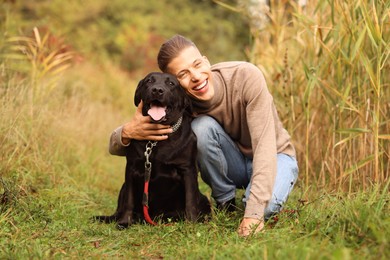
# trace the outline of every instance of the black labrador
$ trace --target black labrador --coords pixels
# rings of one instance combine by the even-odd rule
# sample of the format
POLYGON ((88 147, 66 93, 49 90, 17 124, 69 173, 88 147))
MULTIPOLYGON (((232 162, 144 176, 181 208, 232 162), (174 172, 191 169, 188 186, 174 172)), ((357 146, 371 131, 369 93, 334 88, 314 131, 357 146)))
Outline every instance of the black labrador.
POLYGON ((172 126, 174 132, 169 135, 168 139, 157 143, 145 141, 132 140, 126 151, 127 162, 126 166, 125 181, 119 193, 118 203, 116 212, 110 216, 94 216, 95 220, 107 223, 116 222, 119 228, 125 228, 133 223, 145 220, 144 209, 151 219, 160 219, 161 221, 186 219, 190 221, 198 221, 211 213, 210 201, 200 191, 198 185, 196 161, 197 148, 196 137, 191 128, 191 103, 184 90, 174 76, 166 73, 152 72, 139 82, 135 94, 134 100, 136 107, 143 100, 143 107, 142 112, 144 116, 149 115, 154 123, 160 123, 172 126), (147 181, 149 188, 148 197, 144 193, 147 181), (145 180, 145 175, 150 171, 150 180, 145 180))

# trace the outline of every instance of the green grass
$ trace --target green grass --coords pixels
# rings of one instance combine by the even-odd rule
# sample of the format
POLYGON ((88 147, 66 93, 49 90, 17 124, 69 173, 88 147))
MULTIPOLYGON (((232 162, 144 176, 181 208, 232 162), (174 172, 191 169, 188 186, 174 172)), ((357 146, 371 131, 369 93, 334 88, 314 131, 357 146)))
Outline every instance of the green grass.
MULTIPOLYGON (((212 218, 208 222, 195 224, 183 222, 154 226, 143 224, 134 225, 124 231, 117 230, 114 224, 103 224, 90 222, 90 217, 96 214, 111 214, 115 209, 117 190, 100 190, 86 182, 81 181, 76 185, 62 185, 49 189, 42 189, 26 196, 22 192, 12 194, 8 203, 2 205, 0 220, 0 258, 14 259, 35 258, 97 258, 112 257, 117 258, 216 259, 386 259, 390 256, 389 245, 390 223, 389 196, 386 190, 374 189, 370 192, 345 195, 320 192, 314 190, 303 192, 299 187, 295 190, 285 209, 295 209, 296 213, 281 213, 276 224, 271 220, 262 233, 248 238, 241 238, 235 233, 242 215, 242 206, 236 214, 226 214, 222 212, 214 212, 212 218)), ((4 187, 12 189, 16 187, 16 183, 6 182, 4 187)))

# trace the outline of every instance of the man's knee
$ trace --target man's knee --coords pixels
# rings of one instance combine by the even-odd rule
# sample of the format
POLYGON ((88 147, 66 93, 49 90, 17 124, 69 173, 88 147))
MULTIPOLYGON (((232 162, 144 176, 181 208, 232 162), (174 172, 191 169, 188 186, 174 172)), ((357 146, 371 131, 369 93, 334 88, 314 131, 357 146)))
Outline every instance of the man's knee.
POLYGON ((201 116, 194 119, 191 126, 193 131, 197 137, 198 157, 208 153, 215 146, 215 142, 218 141, 218 129, 221 127, 215 119, 209 116, 201 116))
POLYGON ((198 139, 198 140, 202 140, 206 138, 210 138, 212 135, 216 128, 220 127, 217 121, 213 118, 209 116, 201 116, 196 118, 192 121, 192 122, 191 126, 193 131, 196 135, 198 139))

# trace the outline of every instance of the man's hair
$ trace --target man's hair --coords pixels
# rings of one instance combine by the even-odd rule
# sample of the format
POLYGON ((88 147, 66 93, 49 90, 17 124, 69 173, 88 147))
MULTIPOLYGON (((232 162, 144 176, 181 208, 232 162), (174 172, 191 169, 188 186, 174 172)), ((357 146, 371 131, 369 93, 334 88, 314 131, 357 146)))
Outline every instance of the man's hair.
POLYGON ((180 35, 176 35, 171 38, 161 45, 157 58, 158 65, 161 71, 163 72, 167 72, 167 67, 170 62, 179 55, 182 50, 192 46, 196 48, 196 45, 190 40, 180 35))

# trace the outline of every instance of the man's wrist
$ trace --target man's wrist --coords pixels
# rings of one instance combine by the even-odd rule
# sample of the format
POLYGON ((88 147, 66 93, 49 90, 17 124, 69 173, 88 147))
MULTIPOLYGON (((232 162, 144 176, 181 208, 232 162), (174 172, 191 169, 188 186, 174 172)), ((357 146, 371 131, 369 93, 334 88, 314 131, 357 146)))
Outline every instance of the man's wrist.
POLYGON ((126 127, 122 126, 121 135, 121 140, 122 144, 126 146, 127 145, 131 142, 131 137, 129 137, 128 133, 125 132, 125 128, 126 127))
POLYGON ((128 146, 126 145, 130 144, 131 140, 130 138, 125 138, 123 136, 121 140, 123 145, 128 146))
POLYGON ((261 219, 265 218, 264 217, 265 204, 261 203, 253 203, 253 202, 248 200, 246 203, 244 218, 261 219))

